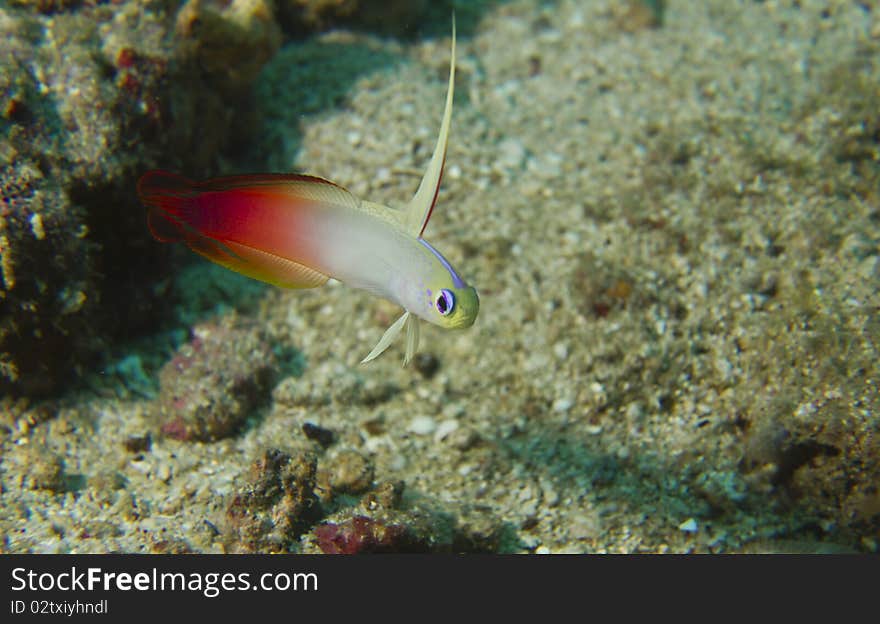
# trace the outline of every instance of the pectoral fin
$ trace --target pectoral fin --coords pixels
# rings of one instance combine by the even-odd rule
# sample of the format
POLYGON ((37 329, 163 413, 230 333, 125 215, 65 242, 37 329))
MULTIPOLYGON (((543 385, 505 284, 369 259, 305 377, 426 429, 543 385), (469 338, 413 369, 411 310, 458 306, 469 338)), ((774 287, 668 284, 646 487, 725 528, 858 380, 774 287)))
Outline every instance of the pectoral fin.
POLYGON ((383 353, 390 345, 401 331, 411 314, 407 311, 393 324, 388 328, 374 348, 361 362, 363 364, 368 363, 383 353))
POLYGON ((407 311, 393 324, 386 331, 378 343, 373 349, 361 362, 363 364, 371 361, 383 353, 391 344, 404 328, 406 329, 406 350, 403 365, 406 366, 415 354, 418 348, 420 331, 419 318, 407 311))
POLYGON ((418 348, 420 328, 419 319, 414 315, 410 315, 406 322, 407 335, 406 350, 403 366, 406 366, 415 354, 418 348))

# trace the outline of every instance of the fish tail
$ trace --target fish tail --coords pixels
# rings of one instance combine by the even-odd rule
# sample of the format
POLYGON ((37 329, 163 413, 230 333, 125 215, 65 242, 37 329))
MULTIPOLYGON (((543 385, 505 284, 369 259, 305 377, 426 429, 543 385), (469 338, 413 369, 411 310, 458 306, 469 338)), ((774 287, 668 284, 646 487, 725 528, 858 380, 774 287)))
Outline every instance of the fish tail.
POLYGON ((187 238, 186 221, 194 200, 198 195, 196 183, 182 176, 165 171, 155 170, 142 175, 137 185, 137 191, 142 203, 148 207, 148 226, 154 237, 161 242, 176 242, 187 238))

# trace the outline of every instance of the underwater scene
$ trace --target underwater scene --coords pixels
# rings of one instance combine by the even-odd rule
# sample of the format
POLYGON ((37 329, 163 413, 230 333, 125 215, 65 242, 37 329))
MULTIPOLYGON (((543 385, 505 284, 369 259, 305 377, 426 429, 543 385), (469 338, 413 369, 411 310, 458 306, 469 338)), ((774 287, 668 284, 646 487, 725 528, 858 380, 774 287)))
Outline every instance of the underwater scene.
POLYGON ((0 553, 877 553, 880 549, 880 104, 880 3, 854 0, 4 0, 0 13, 0 553))

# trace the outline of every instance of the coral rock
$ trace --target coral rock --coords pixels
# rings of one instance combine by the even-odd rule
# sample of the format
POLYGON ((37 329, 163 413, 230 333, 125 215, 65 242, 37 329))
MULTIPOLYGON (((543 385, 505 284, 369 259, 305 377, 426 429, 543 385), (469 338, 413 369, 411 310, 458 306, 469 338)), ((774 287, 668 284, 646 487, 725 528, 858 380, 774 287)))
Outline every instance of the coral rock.
POLYGON ((220 324, 210 323, 196 327, 194 340, 181 347, 160 372, 160 394, 157 409, 161 422, 161 431, 167 436, 182 440, 216 440, 234 434, 257 409, 268 400, 276 372, 276 359, 270 345, 255 332, 232 327, 232 319, 220 324))
MULTIPOLYGON (((101 2, 69 0, 15 0, 28 9, 12 9, 0 1, 0 394, 39 396, 56 393, 95 362, 113 339, 151 328, 162 317, 152 284, 167 273, 168 251, 151 240, 134 192, 136 174, 154 166, 198 172, 208 169, 236 127, 230 121, 235 100, 206 79, 205 72, 181 47, 173 47, 165 11, 148 8, 135 0, 114 0, 112 10, 101 2)), ((265 54, 234 48, 240 56, 227 72, 246 74, 274 49, 270 44, 265 54)))
POLYGON ((316 475, 316 459, 307 453, 293 457, 275 449, 270 449, 252 465, 249 482, 233 498, 228 506, 226 514, 231 550, 239 552, 285 552, 299 536, 317 517, 318 506, 314 491, 316 475))
POLYGON ((265 0, 189 0, 181 9, 177 16, 176 30, 181 39, 182 50, 210 75, 218 81, 218 85, 239 88, 248 86, 256 79, 262 66, 273 57, 281 43, 281 30, 275 20, 272 3, 265 0))
POLYGON ((329 484, 333 491, 348 494, 362 494, 371 488, 374 476, 374 467, 368 459, 353 451, 345 451, 340 453, 332 460, 328 469, 329 484))

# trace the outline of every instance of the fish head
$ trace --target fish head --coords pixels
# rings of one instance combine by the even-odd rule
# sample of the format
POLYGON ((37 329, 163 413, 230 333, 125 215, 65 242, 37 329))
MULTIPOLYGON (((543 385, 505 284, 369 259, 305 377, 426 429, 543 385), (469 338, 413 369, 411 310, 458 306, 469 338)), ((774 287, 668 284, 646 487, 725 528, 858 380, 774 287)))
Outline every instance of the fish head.
POLYGON ((479 311, 479 297, 475 288, 468 285, 455 285, 447 280, 429 280, 426 287, 421 288, 411 299, 412 303, 405 308, 420 318, 435 325, 449 329, 462 329, 470 327, 474 323, 479 311))
POLYGON ((466 285, 462 287, 441 288, 434 296, 432 315, 436 318, 430 319, 433 323, 446 328, 459 329, 469 328, 473 324, 479 312, 479 297, 475 288, 471 286, 466 285))
POLYGON ((470 327, 474 323, 479 311, 479 298, 475 288, 467 284, 444 257, 424 239, 418 239, 422 252, 422 262, 414 262, 412 266, 419 267, 418 273, 407 282, 405 301, 401 302, 405 308, 424 320, 441 327, 459 329, 470 327))

